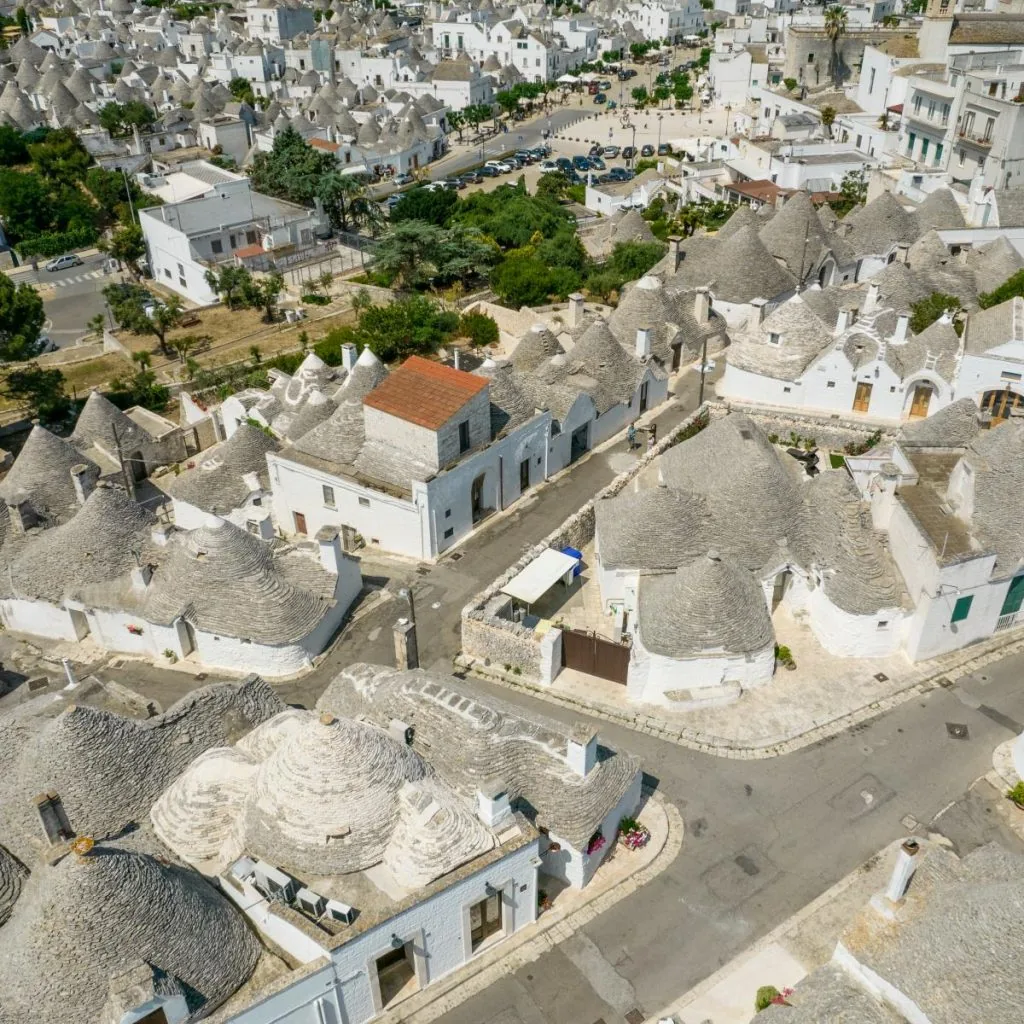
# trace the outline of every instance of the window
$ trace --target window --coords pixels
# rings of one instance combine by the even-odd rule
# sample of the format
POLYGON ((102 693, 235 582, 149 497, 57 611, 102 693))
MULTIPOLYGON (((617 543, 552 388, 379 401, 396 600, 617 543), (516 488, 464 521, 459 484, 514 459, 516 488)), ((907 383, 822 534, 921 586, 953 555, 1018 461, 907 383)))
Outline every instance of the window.
POLYGON ((916 132, 910 132, 908 138, 908 145, 907 150, 908 156, 912 156, 913 154, 916 142, 916 132))
POLYGON ((941 163, 944 147, 943 143, 936 143, 935 156, 934 164, 938 165, 941 163))
POLYGON ((768 338, 768 343, 776 346, 780 345, 781 337, 779 333, 771 332, 768 338))
POLYGON ((792 388, 788 386, 784 386, 783 389, 783 393, 790 393, 792 388))
POLYGON ((237 248, 236 238, 236 234, 230 234, 229 239, 229 244, 231 249, 233 250, 237 248))
POLYGON ((868 93, 871 94, 875 83, 876 69, 872 68, 870 71, 868 93))
POLYGON ((836 385, 836 381, 828 381, 826 386, 830 389, 834 389, 836 385))
POLYGON ((444 539, 449 539, 453 537, 454 532, 454 528, 452 527, 445 530, 443 535, 444 539))
POLYGON ((1022 377, 1021 373, 1007 371, 1003 371, 1000 375, 1000 379, 1007 381, 1021 381, 1022 377))
POLYGON ((815 56, 813 52, 812 52, 808 54, 807 61, 808 64, 813 64, 814 62, 814 56, 815 56))
POLYGON ((360 496, 358 500, 359 505, 363 507, 370 507, 370 499, 366 497, 360 496))
POLYGON ((930 140, 924 137, 921 144, 920 158, 922 162, 926 162, 929 149, 930 140))
POLYGON ((246 528, 249 533, 256 535, 258 535, 260 531, 258 522, 254 520, 247 520, 246 524, 246 528))
POLYGON ((252 499, 252 505, 258 507, 262 506, 262 496, 257 496, 252 499))
POLYGON ((256 230, 247 230, 246 235, 246 239, 247 243, 252 244, 256 243, 258 238, 256 230))
POLYGON ((336 508, 334 487, 326 485, 322 485, 323 502, 325 507, 333 509, 336 508))
POLYGON ((469 420, 459 423, 459 449, 462 454, 470 449, 470 439, 469 420))
POLYGON ((962 148, 958 150, 958 160, 959 166, 963 167, 965 160, 965 152, 962 148))
POLYGON ((916 95, 913 104, 914 113, 919 115, 921 108, 922 102, 922 98, 920 95, 916 95))
POLYGON ((166 278, 171 279, 172 275, 170 269, 168 268, 164 268, 164 273, 166 278))
POLYGON ((503 926, 502 916, 502 893, 498 891, 470 907, 470 926, 471 948, 472 952, 476 952, 489 937, 501 931, 503 926))
POLYGON ((219 254, 223 253, 223 245, 221 240, 216 239, 211 241, 211 251, 215 254, 219 254))
POLYGON ((177 267, 178 273, 180 277, 184 277, 184 269, 182 264, 178 262, 177 267))
POLYGON ((444 514, 444 518, 448 520, 451 516, 451 509, 446 509, 444 514))
POLYGON ((951 618, 951 625, 965 620, 968 618, 973 600, 973 595, 958 598, 954 606, 951 618))
POLYGON ((878 620, 876 628, 879 630, 886 629, 888 626, 888 620, 878 620))

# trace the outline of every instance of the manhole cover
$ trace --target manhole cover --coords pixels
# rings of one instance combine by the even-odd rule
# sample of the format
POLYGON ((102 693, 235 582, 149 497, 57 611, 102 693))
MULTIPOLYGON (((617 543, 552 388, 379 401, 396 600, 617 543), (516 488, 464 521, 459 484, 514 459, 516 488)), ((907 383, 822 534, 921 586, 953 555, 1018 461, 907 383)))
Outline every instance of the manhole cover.
POLYGON ((625 1021, 629 1024, 643 1024, 645 1017, 643 1013, 638 1009, 634 1008, 625 1014, 625 1021))
POLYGON ((458 552, 450 555, 450 560, 454 562, 460 560, 463 556, 463 552, 458 552))
POLYGON ((910 832, 916 831, 920 824, 913 816, 908 814, 901 818, 901 824, 910 832))
POLYGON ((888 681, 888 677, 885 673, 879 672, 874 675, 875 680, 879 682, 884 682, 888 681))
POLYGON ((961 740, 969 739, 969 730, 966 724, 946 722, 947 735, 951 738, 961 740))

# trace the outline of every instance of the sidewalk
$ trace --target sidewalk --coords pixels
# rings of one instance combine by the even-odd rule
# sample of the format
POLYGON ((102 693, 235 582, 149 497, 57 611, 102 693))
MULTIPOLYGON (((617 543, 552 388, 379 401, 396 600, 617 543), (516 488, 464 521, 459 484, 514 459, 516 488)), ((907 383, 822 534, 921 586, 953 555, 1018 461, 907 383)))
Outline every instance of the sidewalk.
POLYGON ((748 1024, 755 1016, 754 1006, 757 989, 764 985, 773 985, 780 990, 794 987, 813 970, 829 962, 840 935, 874 894, 885 889, 901 839, 896 840, 690 991, 648 1020, 674 1019, 681 1024, 748 1024))
POLYGON ((827 739, 939 687, 949 687, 954 679, 982 669, 985 665, 1024 652, 1024 628, 1018 628, 920 664, 894 667, 888 660, 883 666, 865 659, 852 664, 853 671, 816 677, 780 671, 768 685, 746 692, 727 705, 674 713, 648 704, 630 704, 621 686, 589 676, 559 676, 550 687, 525 681, 493 665, 486 667, 474 660, 463 666, 472 674, 546 701, 702 752, 737 759, 761 759, 790 753, 827 739))
POLYGON ((644 790, 645 801, 638 818, 651 830, 651 841, 642 851, 630 851, 618 844, 584 890, 566 889, 555 898, 554 905, 533 924, 516 933, 507 940, 473 958, 470 962, 411 996, 377 1018, 381 1024, 428 1024, 505 976, 534 961, 583 926, 650 881, 673 861, 682 847, 684 828, 683 820, 677 809, 656 794, 644 790))

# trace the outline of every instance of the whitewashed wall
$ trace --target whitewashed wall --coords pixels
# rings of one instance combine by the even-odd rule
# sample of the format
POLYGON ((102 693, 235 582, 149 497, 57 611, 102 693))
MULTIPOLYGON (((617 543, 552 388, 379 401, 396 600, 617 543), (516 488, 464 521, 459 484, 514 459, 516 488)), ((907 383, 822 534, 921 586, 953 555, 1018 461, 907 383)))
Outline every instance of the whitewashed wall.
POLYGON ((15 598, 0 600, 0 615, 6 628, 13 631, 27 633, 59 640, 74 641, 78 639, 69 614, 65 609, 44 602, 15 598))

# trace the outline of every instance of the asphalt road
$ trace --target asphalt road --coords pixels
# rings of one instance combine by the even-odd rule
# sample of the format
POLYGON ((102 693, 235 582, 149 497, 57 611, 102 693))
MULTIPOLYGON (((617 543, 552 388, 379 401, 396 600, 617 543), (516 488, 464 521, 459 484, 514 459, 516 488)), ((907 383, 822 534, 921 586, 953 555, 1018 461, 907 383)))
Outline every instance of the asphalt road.
POLYGON ((37 272, 25 272, 14 279, 37 285, 42 293, 47 320, 46 332, 59 348, 73 344, 88 331, 87 322, 98 313, 105 313, 102 289, 108 284, 120 278, 116 275, 105 274, 104 267, 107 257, 101 253, 83 258, 83 265, 52 273, 46 272, 41 262, 37 272))

